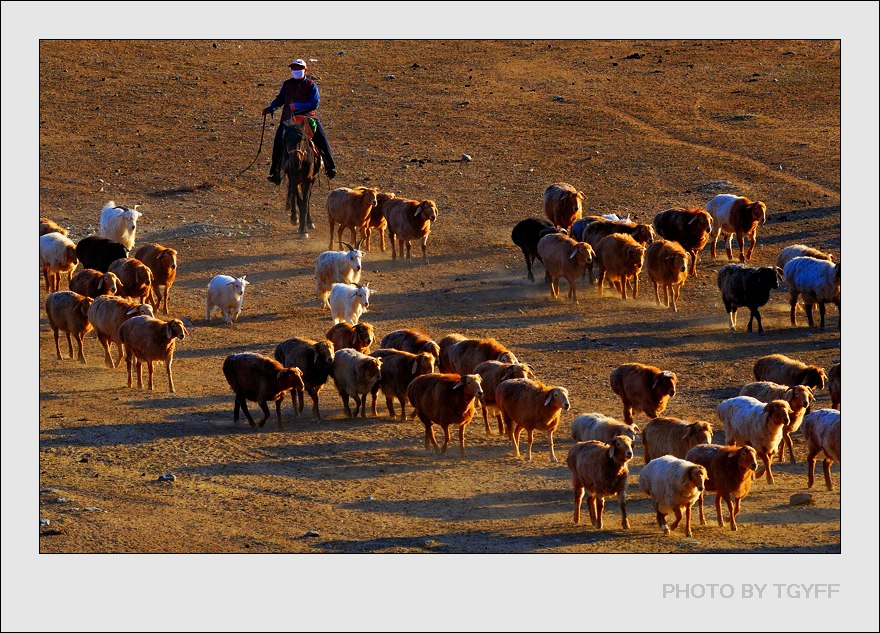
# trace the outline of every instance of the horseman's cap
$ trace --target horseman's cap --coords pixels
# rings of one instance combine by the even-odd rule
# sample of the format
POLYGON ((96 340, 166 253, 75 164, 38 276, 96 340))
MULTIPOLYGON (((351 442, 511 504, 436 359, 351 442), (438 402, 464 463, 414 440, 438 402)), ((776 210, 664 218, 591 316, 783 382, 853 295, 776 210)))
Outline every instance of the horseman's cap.
POLYGON ((289 67, 300 66, 304 68, 308 68, 306 62, 302 59, 294 59, 289 65, 289 67))

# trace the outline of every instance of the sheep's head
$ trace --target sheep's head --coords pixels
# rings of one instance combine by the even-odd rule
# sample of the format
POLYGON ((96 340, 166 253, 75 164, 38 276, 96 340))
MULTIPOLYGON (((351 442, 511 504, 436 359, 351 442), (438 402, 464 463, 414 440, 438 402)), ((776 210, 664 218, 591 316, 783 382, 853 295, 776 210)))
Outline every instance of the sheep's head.
POLYGON ((653 229, 649 226, 645 224, 637 224, 632 234, 633 238, 638 242, 642 244, 653 243, 655 236, 653 229))
POLYGON ((395 198, 395 194, 393 193, 379 192, 376 197, 376 206, 380 208, 383 207, 386 202, 395 198))
POLYGON ((164 269, 171 270, 176 270, 177 266, 177 252, 175 249, 167 248, 159 254, 159 262, 164 269))
POLYGON ((131 317, 136 316, 144 316, 153 317, 155 316, 153 308, 150 304, 143 304, 139 305, 134 305, 131 309, 126 312, 126 315, 131 317))
POLYGON ((632 269, 636 268, 640 268, 643 266, 644 258, 646 250, 644 246, 629 246, 626 251, 626 258, 625 260, 628 268, 632 269))
POLYGON ((278 386, 284 391, 291 390, 301 391, 304 389, 304 385, 302 377, 302 372, 299 368, 294 367, 290 368, 286 368, 278 372, 276 378, 277 378, 278 386))
POLYGON ((434 356, 427 352, 419 352, 413 362, 411 373, 416 376, 426 374, 430 374, 434 372, 435 358, 434 356))
POLYGON ((440 353, 440 348, 438 344, 433 340, 429 340, 422 345, 421 350, 430 354, 436 359, 439 359, 440 353))
POLYGON ((365 255, 364 251, 358 250, 361 242, 359 241, 356 247, 344 242, 343 243, 349 250, 347 254, 349 261, 349 265, 354 272, 360 272, 362 268, 362 261, 365 255))
POLYGON ((530 366, 526 364, 515 363, 506 368, 502 376, 502 381, 512 379, 534 379, 534 374, 530 366))
POLYGON ((416 216, 421 215, 423 219, 432 223, 436 221, 438 214, 436 203, 432 200, 423 200, 418 206, 414 214, 416 216))
POLYGON ((781 425, 786 426, 790 424, 791 420, 792 410, 789 404, 783 400, 775 400, 766 404, 763 410, 767 415, 767 422, 776 425, 781 425))
POLYGON ((227 282, 227 286, 233 286, 234 293, 236 301, 240 301, 242 298, 246 288, 250 283, 246 279, 246 275, 239 278, 235 278, 231 281, 227 282))
POLYGON ((624 435, 618 435, 613 438, 609 444, 609 456, 616 464, 623 465, 633 457, 632 443, 632 439, 624 435))
POLYGON ((183 339, 189 334, 182 322, 178 319, 174 319, 167 322, 165 332, 168 339, 183 339))
POLYGON ((102 294, 112 295, 116 295, 121 282, 115 274, 111 272, 108 272, 103 274, 101 282, 102 290, 103 290, 102 294))
POLYGON ((332 366, 335 352, 333 343, 328 340, 317 342, 313 347, 313 362, 317 365, 324 368, 328 368, 332 366))
POLYGON ((774 266, 775 267, 760 267, 755 273, 759 280, 760 286, 771 289, 778 289, 779 285, 779 281, 784 281, 784 277, 779 268, 774 266))
POLYGON ((817 389, 824 389, 827 380, 827 376, 823 368, 811 366, 804 371, 804 375, 801 384, 806 386, 815 391, 817 389))
POLYGON ((364 188, 362 195, 367 206, 375 206, 379 203, 377 197, 380 191, 376 188, 364 188))
POLYGON ((476 374, 469 374, 460 377, 453 387, 453 390, 463 388, 466 399, 481 398, 483 397, 483 393, 480 376, 476 374))
POLYGON ((753 220, 760 223, 762 226, 766 221, 766 206, 764 202, 756 201, 748 205, 747 208, 750 213, 753 220))
POLYGON ((705 487, 705 483, 708 478, 708 474, 704 466, 698 465, 694 465, 687 468, 687 476, 688 480, 698 491, 702 492, 705 487))
POLYGON ((789 388, 785 394, 785 399, 789 404, 793 412, 796 413, 802 410, 809 410, 815 398, 812 390, 804 385, 797 385, 789 388))
POLYGON ((360 303, 365 309, 369 307, 369 302, 371 291, 368 286, 369 282, 368 283, 358 286, 353 295, 356 302, 360 303))
POLYGON ((574 259, 578 262, 583 264, 592 263, 595 255, 591 246, 585 242, 578 242, 569 257, 569 259, 574 259))
POLYGON ((361 360, 356 367, 356 374, 359 382, 363 384, 373 384, 381 378, 381 369, 382 363, 380 358, 368 357, 361 360))
POLYGON ((758 467, 757 460, 757 454, 754 448, 748 446, 744 446, 735 451, 731 451, 728 455, 728 460, 735 460, 739 470, 742 472, 756 471, 758 467))
POLYGON ((496 360, 500 362, 509 363, 518 363, 518 359, 516 357, 512 352, 508 350, 499 355, 496 360))
POLYGON ((570 408, 570 403, 567 389, 560 387, 556 387, 550 391, 544 401, 544 407, 551 406, 568 411, 570 408))
POLYGON ((692 210, 693 217, 687 224, 695 229, 697 233, 712 233, 712 220, 711 216, 707 211, 700 209, 696 210, 692 210))
POLYGON ((672 270, 676 270, 682 273, 687 273, 690 258, 689 253, 676 251, 673 254, 665 256, 664 259, 672 270))
POLYGON ((671 397, 675 395, 676 391, 677 375, 670 371, 663 371, 656 375, 652 384, 652 390, 661 398, 665 396, 671 397))
POLYGON ((682 438, 685 442, 688 448, 702 444, 711 444, 712 438, 712 427, 708 422, 702 421, 692 423, 688 424, 682 438))
POLYGON ((354 331, 357 349, 362 352, 369 349, 375 339, 373 325, 366 323, 360 323, 354 326, 354 331))

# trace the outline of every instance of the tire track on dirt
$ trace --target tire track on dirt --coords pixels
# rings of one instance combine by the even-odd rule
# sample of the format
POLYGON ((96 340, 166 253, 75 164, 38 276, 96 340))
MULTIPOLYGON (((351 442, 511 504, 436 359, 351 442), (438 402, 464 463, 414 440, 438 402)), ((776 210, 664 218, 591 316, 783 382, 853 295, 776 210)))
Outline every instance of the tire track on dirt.
POLYGON ((606 104, 596 106, 601 112, 620 119, 639 129, 647 135, 663 143, 682 146, 704 153, 719 155, 743 164, 764 175, 773 177, 791 184, 801 186, 830 197, 839 200, 840 192, 827 188, 820 184, 810 180, 798 177, 783 171, 774 170, 769 166, 741 154, 711 146, 697 143, 678 138, 667 132, 637 117, 615 107, 606 104))

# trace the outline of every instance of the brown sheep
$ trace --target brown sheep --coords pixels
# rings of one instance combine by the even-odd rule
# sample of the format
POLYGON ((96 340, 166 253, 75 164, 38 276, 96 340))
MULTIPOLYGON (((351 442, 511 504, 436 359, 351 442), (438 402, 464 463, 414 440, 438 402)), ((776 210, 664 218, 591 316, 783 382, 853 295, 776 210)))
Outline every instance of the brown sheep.
POLYGON ((599 529, 603 528, 602 516, 604 508, 604 498, 618 494, 622 518, 622 529, 629 529, 630 525, 626 509, 626 488, 628 476, 628 461, 633 457, 632 442, 627 436, 616 436, 608 444, 597 441, 589 441, 576 444, 570 451, 567 458, 567 464, 572 473, 572 481, 574 492, 574 522, 579 525, 581 504, 585 491, 588 495, 588 508, 593 526, 599 529))
MULTIPOLYGON (((599 217, 589 223, 583 230, 581 241, 588 243, 595 252, 600 241, 605 237, 612 234, 627 234, 632 236, 636 241, 644 246, 654 241, 654 231, 649 225, 631 222, 614 221, 599 217)), ((591 284, 594 280, 592 262, 587 266, 591 284)), ((596 216, 588 216, 593 218, 596 216)))
MULTIPOLYGON (((474 367, 474 373, 480 376, 483 393, 481 402, 483 413, 486 434, 491 434, 488 412, 489 407, 496 407, 495 394, 498 385, 505 380, 524 378, 534 379, 535 375, 529 365, 517 363, 509 363, 497 361, 486 361, 474 367)), ((503 434, 503 423, 500 413, 496 413, 499 435, 503 434)))
POLYGON ((152 243, 141 245, 131 256, 140 261, 148 267, 153 275, 152 292, 149 300, 158 311, 159 303, 163 303, 163 313, 168 315, 168 301, 171 287, 175 280, 178 264, 177 253, 175 249, 152 243))
POLYGON ((301 393, 304 388, 301 369, 295 367, 287 368, 276 360, 256 353, 241 353, 227 356, 222 367, 223 373, 229 385, 235 394, 234 415, 234 424, 239 421, 239 408, 243 411, 251 427, 263 427, 270 415, 267 401, 274 401, 279 428, 283 432, 285 428, 281 416, 281 405, 285 393, 294 390, 301 393), (256 424, 247 407, 246 400, 251 400, 258 403, 265 417, 256 424))
POLYGON ((380 348, 389 349, 397 349, 415 354, 423 352, 430 353, 435 359, 435 364, 439 362, 440 354, 440 346, 428 336, 425 331, 417 329, 406 329, 402 330, 397 330, 384 336, 380 343, 380 348))
POLYGON ((68 234, 68 230, 62 227, 50 219, 42 216, 39 220, 39 235, 42 236, 48 233, 56 232, 67 237, 68 234))
POLYGON ((108 271, 114 273, 121 282, 117 292, 118 296, 138 299, 142 305, 152 298, 152 290, 153 276, 152 272, 145 264, 134 258, 117 259, 109 265, 108 271))
POLYGON ((644 261, 645 247, 639 244, 632 236, 624 234, 612 234, 600 240, 596 252, 596 262, 598 266, 598 286, 600 295, 604 295, 604 281, 606 277, 619 288, 623 300, 627 299, 627 281, 633 280, 634 285, 633 298, 638 299, 638 276, 644 261))
POLYGON ((545 430, 549 432, 551 461, 558 462, 554 448, 553 435, 560 422, 561 412, 571 408, 566 388, 554 387, 529 379, 504 380, 497 388, 495 394, 496 406, 500 410, 508 436, 513 444, 515 457, 519 457, 519 438, 522 430, 526 428, 528 435, 527 461, 531 461, 532 455, 533 434, 535 429, 545 430))
POLYGON ((454 345, 461 341, 468 340, 467 337, 457 333, 453 333, 445 336, 437 343, 440 351, 439 360, 439 372, 452 372, 451 365, 449 358, 449 352, 454 345))
POLYGON ((692 447, 702 444, 710 444, 712 440, 712 426, 708 422, 700 421, 689 423, 678 418, 668 417, 652 419, 642 430, 643 454, 645 465, 655 458, 664 455, 670 455, 682 459, 692 447))
POLYGON ((592 264, 594 253, 590 245, 583 242, 578 242, 565 235, 557 233, 546 235, 539 240, 537 247, 537 252, 544 264, 545 270, 545 280, 551 291, 551 295, 558 300, 559 292, 559 278, 566 278, 569 287, 568 298, 577 304, 576 284, 577 278, 582 276, 588 264, 592 264))
POLYGON ((772 354, 760 358, 755 362, 753 370, 756 381, 767 381, 790 386, 802 384, 814 390, 824 388, 827 378, 825 371, 820 367, 809 365, 780 354, 772 354))
POLYGON ((544 191, 543 207, 546 217, 557 226, 564 229, 569 233, 575 221, 582 217, 582 204, 586 198, 584 194, 568 183, 560 182, 551 185, 544 191))
MULTIPOLYGON (((276 360, 286 367, 295 367, 301 370, 304 389, 309 395, 313 401, 313 415, 316 420, 321 420, 319 405, 319 393, 327 381, 332 372, 335 350, 333 344, 326 340, 318 342, 301 338, 291 338, 279 343, 274 354, 276 360)), ((304 407, 303 389, 291 394, 297 414, 301 414, 304 407)))
POLYGON ((450 441, 449 425, 457 425, 459 429, 460 455, 466 457, 464 442, 465 428, 474 415, 476 399, 482 397, 481 379, 478 375, 438 374, 426 374, 414 378, 407 389, 407 396, 414 409, 414 416, 418 417, 425 426, 425 449, 429 450, 432 445, 437 454, 444 454, 450 441), (444 431, 444 443, 442 449, 438 446, 433 430, 433 423, 441 426, 444 431))
POLYGON ((434 357, 426 351, 416 354, 394 349, 380 349, 370 353, 372 357, 379 358, 382 362, 380 380, 371 389, 373 414, 378 417, 377 406, 377 394, 380 389, 385 397, 390 419, 395 419, 394 406, 394 397, 399 400, 401 407, 400 421, 405 422, 406 410, 407 388, 414 378, 421 375, 434 373, 434 357))
POLYGON ((788 386, 770 382, 754 382, 746 385, 742 388, 739 395, 744 396, 750 396, 762 402, 768 403, 774 400, 783 400, 789 403, 792 411, 790 422, 783 427, 783 437, 779 449, 778 456, 780 462, 784 461, 784 449, 787 444, 789 451, 790 461, 794 463, 795 459, 791 434, 797 431, 801 426, 804 415, 808 413, 815 398, 811 389, 803 385, 788 386))
POLYGON ((823 471, 827 490, 834 490, 830 472, 832 463, 841 461, 841 413, 834 409, 821 409, 806 416, 803 426, 803 433, 807 443, 808 451, 807 463, 808 467, 808 487, 812 488, 814 481, 814 474, 816 457, 820 452, 824 454, 823 471))
POLYGON ((375 338, 374 330, 372 325, 365 322, 361 322, 353 326, 345 322, 339 322, 328 330, 325 336, 332 344, 335 350, 346 349, 353 349, 364 354, 369 354, 371 346, 375 338))
POLYGON ((366 251, 370 251, 371 243, 371 235, 374 229, 378 230, 381 241, 381 248, 382 252, 386 252, 386 246, 385 231, 387 228, 387 221, 385 217, 385 206, 388 201, 395 198, 395 194, 379 192, 376 197, 377 204, 372 208, 366 224, 362 231, 361 240, 364 244, 366 251))
POLYGON ((395 247, 395 237, 399 246, 401 260, 404 256, 404 244, 406 248, 406 258, 411 259, 411 240, 419 240, 425 263, 429 263, 426 246, 432 225, 437 220, 438 214, 436 203, 432 200, 425 200, 421 201, 402 198, 395 198, 386 202, 384 209, 392 251, 393 260, 397 259, 397 251, 395 247))
POLYGON ((706 210, 712 217, 714 228, 711 250, 712 256, 716 258, 716 246, 718 237, 722 231, 727 234, 726 251, 728 260, 733 260, 731 244, 732 238, 736 236, 740 251, 740 262, 750 261, 756 242, 757 225, 766 223, 766 206, 763 202, 757 201, 753 202, 747 198, 728 194, 719 194, 707 203, 706 210), (746 255, 743 254, 745 236, 749 237, 751 243, 746 255))
POLYGON ((688 276, 688 267, 690 255, 681 245, 676 242, 662 239, 657 239, 647 247, 645 255, 645 266, 649 277, 653 285, 657 304, 661 304, 658 287, 662 286, 664 291, 664 300, 666 307, 670 307, 670 301, 674 312, 678 312, 677 305, 681 290, 688 276))
POLYGON ((518 362, 516 356, 509 350, 492 337, 487 339, 467 339, 461 340, 449 347, 444 357, 443 350, 443 345, 441 340, 441 362, 440 371, 447 373, 457 373, 461 375, 472 374, 478 364, 491 360, 514 363, 518 362))
POLYGON ((641 409, 649 418, 655 418, 664 411, 670 398, 675 395, 677 378, 676 374, 670 371, 665 371, 653 366, 637 363, 628 363, 618 367, 611 372, 610 383, 613 391, 621 398, 624 408, 624 420, 628 425, 633 423, 633 408, 641 409))
POLYGON ((103 295, 113 296, 117 294, 121 283, 117 276, 112 272, 102 273, 99 271, 91 269, 82 269, 74 275, 70 281, 70 290, 87 297, 96 298, 103 295))
POLYGON ((682 209, 676 208, 657 213, 653 220, 653 227, 656 233, 666 239, 676 241, 687 251, 691 254, 690 275, 697 277, 696 267, 699 257, 699 251, 703 249, 709 241, 713 226, 711 215, 705 210, 693 208, 682 209))
POLYGON ((338 234, 338 249, 342 250, 342 235, 346 227, 350 230, 351 237, 350 242, 355 243, 357 230, 364 231, 367 224, 372 210, 377 204, 378 189, 374 188, 361 187, 351 188, 342 187, 329 192, 326 204, 330 238, 328 250, 333 250, 333 235, 335 224, 339 223, 338 234))
POLYGON ((735 517, 740 511, 740 501, 749 494, 757 467, 757 454, 751 446, 734 447, 709 444, 703 444, 690 449, 685 457, 686 460, 702 466, 706 469, 708 477, 699 498, 700 523, 705 526, 704 507, 704 497, 706 492, 716 492, 715 503, 718 525, 724 527, 721 508, 722 497, 727 505, 731 530, 737 531, 735 517))
POLYGON ((839 363, 831 367, 828 372, 828 390, 833 408, 840 410, 841 398, 841 364, 839 363))
POLYGON ((189 333, 178 318, 167 322, 149 316, 136 316, 124 322, 118 330, 124 347, 128 373, 127 387, 132 388, 132 363, 137 367, 138 388, 142 388, 141 365, 146 361, 149 377, 149 390, 153 392, 153 361, 164 361, 171 393, 175 392, 171 369, 176 341, 184 339, 189 333))
POLYGON ((88 317, 98 339, 105 351, 105 365, 111 368, 118 366, 124 355, 124 351, 122 339, 119 333, 120 327, 125 321, 135 316, 154 316, 153 308, 148 304, 140 305, 136 302, 115 296, 103 295, 95 298, 88 312, 88 317), (116 342, 119 352, 118 359, 114 362, 110 353, 110 345, 116 342))
POLYGON ((49 295, 46 301, 47 320, 53 332, 58 360, 63 359, 59 344, 59 330, 63 330, 66 334, 71 359, 73 359, 73 348, 71 338, 71 333, 76 337, 78 346, 78 360, 85 365, 86 361, 83 351, 83 338, 93 328, 88 319, 88 311, 94 299, 71 291, 58 291, 49 295))

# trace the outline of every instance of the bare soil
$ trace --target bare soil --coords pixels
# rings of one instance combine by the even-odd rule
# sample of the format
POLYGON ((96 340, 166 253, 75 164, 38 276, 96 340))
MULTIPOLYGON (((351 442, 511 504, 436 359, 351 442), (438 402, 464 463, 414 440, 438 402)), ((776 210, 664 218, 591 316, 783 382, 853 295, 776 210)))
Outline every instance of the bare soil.
MULTIPOLYGON (((75 241, 98 230, 100 209, 107 200, 144 206, 137 238, 177 248, 181 259, 169 316, 191 319, 190 337, 179 343, 173 367, 177 393, 170 394, 160 365, 155 392, 125 388, 125 369, 106 370, 96 338, 86 338, 87 365, 57 360, 40 293, 40 481, 41 517, 51 520, 39 543, 48 552, 840 552, 839 470, 834 468, 835 493, 816 487, 813 506, 790 507, 789 496, 806 490, 805 446, 799 434, 794 440, 799 462, 775 465, 776 485, 757 480, 733 531, 696 524, 694 538, 660 535, 649 500, 638 491, 641 445, 630 468, 630 531, 621 530, 616 504, 609 501, 604 531, 573 524, 570 476, 563 459, 572 444, 567 427, 577 413, 597 411, 620 417, 622 408, 607 383, 610 370, 624 362, 647 362, 678 373, 679 387, 667 414, 710 421, 720 430, 715 407, 752 379, 751 366, 758 356, 778 351, 827 368, 839 358, 838 312, 831 306, 827 331, 789 326, 786 293, 774 293, 764 311, 767 336, 746 333, 747 310, 731 334, 714 275, 728 260, 703 251, 698 278, 687 280, 678 315, 658 306, 645 273, 637 301, 582 287, 579 305, 550 300, 539 263, 535 285, 527 280, 521 254, 509 239, 512 225, 528 216, 541 216, 542 191, 552 182, 568 181, 587 194, 587 213, 624 212, 644 221, 674 205, 703 205, 718 192, 733 192, 766 202, 769 211, 752 264, 769 265, 786 244, 805 243, 840 255, 840 52, 838 42, 616 41, 367 41, 299 42, 297 48, 263 41, 44 41, 40 48, 40 214, 68 226, 75 241), (332 383, 322 393, 323 422, 294 417, 287 399, 283 410, 287 432, 278 432, 274 415, 262 430, 231 422, 233 398, 220 369, 225 356, 245 350, 271 354, 277 342, 291 336, 322 337, 332 323, 314 293, 313 260, 328 244, 324 199, 332 187, 370 185, 411 198, 436 200, 440 215, 429 240, 430 264, 397 261, 373 246, 364 276, 377 291, 366 317, 380 335, 402 327, 422 327, 437 338, 451 332, 496 337, 534 366, 541 380, 568 388, 573 406, 556 434, 559 464, 550 463, 547 436, 538 432, 533 462, 513 458, 507 438, 484 433, 480 414, 468 428, 466 460, 454 446, 442 457, 423 450, 423 426, 380 418, 346 420, 332 383), (318 181, 312 207, 317 227, 305 241, 295 235, 284 212, 284 190, 264 180, 274 126, 267 129, 263 153, 253 169, 234 177, 256 155, 262 109, 275 96, 291 55, 308 57, 322 97, 319 113, 337 156, 339 176, 318 181), (249 276, 243 315, 233 328, 204 318, 205 285, 218 273, 249 276), (165 472, 176 475, 172 483, 156 481, 165 472)), ((830 406, 827 392, 819 392, 817 406, 830 406)))

